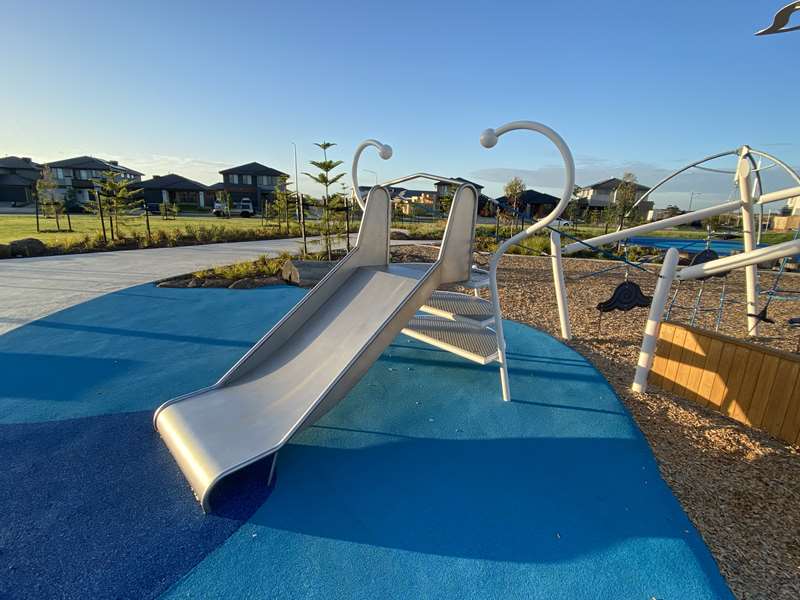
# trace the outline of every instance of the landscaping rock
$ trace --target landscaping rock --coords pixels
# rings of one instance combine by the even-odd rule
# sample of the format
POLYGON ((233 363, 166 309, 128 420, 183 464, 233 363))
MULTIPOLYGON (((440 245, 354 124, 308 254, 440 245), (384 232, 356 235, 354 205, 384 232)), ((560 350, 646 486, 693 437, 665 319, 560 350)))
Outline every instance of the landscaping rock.
POLYGON ((231 289, 251 289, 273 285, 283 284, 283 281, 277 277, 249 277, 235 281, 228 287, 231 289))
POLYGON ((10 242, 10 252, 12 256, 30 257, 41 256, 45 254, 47 250, 46 245, 41 240, 34 238, 26 238, 10 242))
POLYGON ((216 278, 208 279, 202 282, 202 287, 207 288, 228 288, 232 283, 232 279, 216 278))
POLYGON ((333 261, 319 261, 297 260, 292 259, 285 262, 282 268, 282 279, 288 283, 304 287, 311 287, 315 285, 327 274, 336 263, 333 261))
POLYGON ((14 255, 12 254, 10 245, 6 244, 0 244, 0 259, 10 258, 10 257, 14 255))
POLYGON ((390 239, 395 240, 411 240, 410 236, 407 231, 401 230, 392 230, 390 233, 390 239))
POLYGON ((190 279, 172 279, 158 282, 156 287, 163 288, 184 288, 189 287, 190 279))

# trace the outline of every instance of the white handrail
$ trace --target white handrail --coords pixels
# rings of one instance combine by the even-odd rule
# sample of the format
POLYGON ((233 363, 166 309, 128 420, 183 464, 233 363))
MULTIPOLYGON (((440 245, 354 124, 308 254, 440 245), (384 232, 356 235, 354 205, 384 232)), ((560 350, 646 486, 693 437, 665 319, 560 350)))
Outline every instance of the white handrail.
POLYGON ((725 273, 731 270, 773 261, 789 256, 800 254, 800 240, 791 240, 748 252, 739 253, 695 265, 685 267, 677 272, 676 278, 681 281, 686 281, 725 273))
POLYGON ((543 134, 556 146, 561 154, 565 168, 565 184, 561 199, 549 214, 523 231, 513 236, 501 244, 489 261, 489 278, 495 321, 495 329, 498 345, 498 361, 500 365, 503 401, 510 401, 510 394, 502 317, 497 284, 497 265, 507 249, 544 228, 561 214, 570 201, 574 187, 575 174, 574 159, 568 146, 558 133, 541 123, 529 121, 514 121, 495 129, 487 129, 480 135, 480 143, 487 148, 495 147, 500 136, 515 130, 528 130, 543 134))
POLYGON ((360 156, 367 147, 372 146, 378 149, 380 159, 387 160, 392 156, 393 152, 391 146, 382 143, 374 139, 367 139, 360 144, 356 149, 353 160, 351 172, 351 176, 354 194, 356 199, 362 210, 364 210, 366 205, 364 198, 359 189, 357 173, 360 156))

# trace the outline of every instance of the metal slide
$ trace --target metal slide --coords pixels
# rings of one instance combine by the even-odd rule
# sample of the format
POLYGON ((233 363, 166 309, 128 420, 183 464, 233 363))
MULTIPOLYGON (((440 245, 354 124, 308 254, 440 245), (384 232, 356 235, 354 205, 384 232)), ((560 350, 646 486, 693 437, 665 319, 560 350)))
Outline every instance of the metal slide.
POLYGON ((226 476, 258 460, 273 456, 268 468, 271 481, 277 451, 298 431, 312 424, 342 399, 430 297, 439 285, 469 280, 478 195, 473 185, 461 185, 456 191, 438 259, 432 264, 389 264, 389 235, 391 219, 391 200, 386 188, 375 186, 369 193, 355 248, 213 386, 171 400, 159 407, 154 416, 154 424, 206 511, 210 509, 210 492, 226 476))

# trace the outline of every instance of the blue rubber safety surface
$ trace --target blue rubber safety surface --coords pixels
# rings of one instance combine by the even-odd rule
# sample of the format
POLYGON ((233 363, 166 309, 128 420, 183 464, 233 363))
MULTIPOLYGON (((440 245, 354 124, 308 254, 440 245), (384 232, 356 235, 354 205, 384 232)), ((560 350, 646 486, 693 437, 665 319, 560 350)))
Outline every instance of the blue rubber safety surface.
MULTIPOLYGON (((666 250, 673 247, 677 249, 691 253, 698 253, 707 248, 707 244, 706 239, 671 238, 655 236, 650 237, 646 236, 630 237, 626 240, 626 244, 666 250)), ((726 256, 743 251, 743 242, 739 240, 711 240, 708 245, 713 250, 720 256, 726 256)), ((758 247, 766 247, 768 244, 759 244, 758 247)))
POLYGON ((584 358, 551 337, 521 324, 507 323, 513 403, 502 403, 496 366, 481 367, 400 335, 344 400, 315 425, 298 434, 279 456, 275 486, 265 490, 265 466, 257 464, 225 485, 213 515, 203 515, 173 460, 151 426, 152 411, 165 399, 212 383, 302 296, 302 290, 282 286, 255 290, 169 289, 140 286, 79 305, 0 336, 0 457, 0 598, 570 598, 732 598, 708 550, 661 477, 645 440, 607 382, 584 358))

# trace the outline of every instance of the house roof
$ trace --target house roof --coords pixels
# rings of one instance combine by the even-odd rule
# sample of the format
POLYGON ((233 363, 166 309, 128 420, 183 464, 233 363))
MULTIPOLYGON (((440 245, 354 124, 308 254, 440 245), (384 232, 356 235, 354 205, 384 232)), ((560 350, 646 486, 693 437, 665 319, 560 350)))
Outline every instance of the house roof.
POLYGON ((224 182, 219 182, 212 185, 206 187, 210 190, 216 191, 223 190, 225 185, 224 182))
MULTIPOLYGON (((449 178, 464 183, 472 185, 477 188, 478 191, 482 190, 484 186, 483 186, 472 181, 466 179, 462 177, 456 177, 452 178, 449 178)), ((448 185, 447 182, 436 182, 437 187, 441 185, 448 185)))
MULTIPOLYGON (((523 205, 532 205, 551 204, 556 205, 560 199, 554 196, 536 191, 537 190, 527 189, 521 195, 520 199, 523 205)), ((505 196, 501 196, 494 201, 497 203, 503 205, 508 204, 508 198, 505 196)))
POLYGON ((20 186, 25 187, 32 186, 34 182, 34 179, 23 177, 17 174, 0 174, 0 185, 5 186, 20 186))
MULTIPOLYGON (((616 189, 624 182, 619 178, 613 177, 615 178, 610 178, 585 187, 593 189, 616 189)), ((646 191, 650 189, 649 187, 636 183, 637 190, 646 191)))
POLYGON ((273 176, 277 177, 284 176, 288 177, 289 175, 273 168, 261 164, 257 162, 252 162, 247 164, 234 167, 220 171, 220 174, 239 174, 262 175, 273 176))
POLYGON ((33 162, 30 158, 13 156, 0 157, 0 168, 17 169, 39 169, 40 165, 33 162))
POLYGON ((52 168, 62 168, 87 169, 122 172, 126 172, 135 175, 141 176, 142 173, 118 164, 116 161, 108 161, 90 156, 83 156, 46 163, 46 165, 52 168))
POLYGON ((176 174, 170 174, 162 176, 155 176, 149 180, 136 183, 136 187, 144 189, 153 189, 191 191, 204 191, 208 189, 208 186, 176 174))
POLYGON ((456 177, 455 179, 462 182, 470 184, 477 188, 478 192, 483 189, 484 186, 474 182, 461 177, 456 177))

